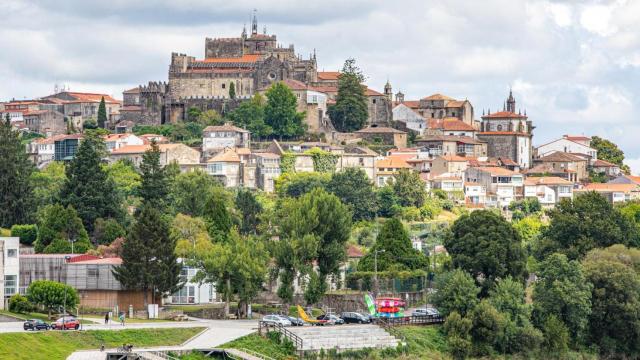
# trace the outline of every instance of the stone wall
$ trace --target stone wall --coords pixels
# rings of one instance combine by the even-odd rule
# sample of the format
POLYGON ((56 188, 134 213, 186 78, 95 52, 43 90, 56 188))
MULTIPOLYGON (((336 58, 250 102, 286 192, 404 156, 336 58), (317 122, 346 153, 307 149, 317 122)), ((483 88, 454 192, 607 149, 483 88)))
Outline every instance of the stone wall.
POLYGON ((505 157, 517 162, 517 137, 512 135, 489 135, 477 134, 477 139, 487 143, 487 157, 505 157))

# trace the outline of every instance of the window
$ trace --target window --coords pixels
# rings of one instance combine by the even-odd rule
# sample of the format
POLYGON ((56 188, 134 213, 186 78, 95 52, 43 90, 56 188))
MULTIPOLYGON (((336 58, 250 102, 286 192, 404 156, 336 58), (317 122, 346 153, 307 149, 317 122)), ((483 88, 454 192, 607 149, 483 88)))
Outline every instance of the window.
POLYGON ((497 131, 502 131, 503 127, 502 129, 502 125, 497 125, 497 131))
POLYGON ((376 103, 376 99, 372 99, 372 103, 375 104, 376 103))
POLYGON ((224 89, 226 88, 226 84, 223 83, 221 86, 223 90, 224 89))
POLYGON ((17 275, 6 275, 4 276, 5 286, 5 296, 10 296, 16 293, 17 279, 17 275))
POLYGON ((17 257, 17 249, 8 249, 7 252, 7 257, 9 258, 13 258, 17 257))
POLYGON ((96 268, 92 269, 87 269, 87 276, 92 277, 98 277, 98 269, 96 268))

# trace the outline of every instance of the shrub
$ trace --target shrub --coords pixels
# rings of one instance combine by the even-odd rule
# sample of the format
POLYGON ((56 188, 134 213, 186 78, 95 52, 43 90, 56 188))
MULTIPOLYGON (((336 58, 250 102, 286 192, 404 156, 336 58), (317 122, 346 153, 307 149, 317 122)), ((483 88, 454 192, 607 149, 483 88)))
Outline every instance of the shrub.
POLYGON ((11 236, 20 238, 20 243, 26 245, 32 245, 37 238, 38 234, 38 230, 36 225, 31 224, 27 225, 13 225, 11 228, 11 236))
POLYGON ((9 311, 16 313, 27 313, 33 310, 33 305, 26 297, 19 294, 14 294, 9 300, 9 311))

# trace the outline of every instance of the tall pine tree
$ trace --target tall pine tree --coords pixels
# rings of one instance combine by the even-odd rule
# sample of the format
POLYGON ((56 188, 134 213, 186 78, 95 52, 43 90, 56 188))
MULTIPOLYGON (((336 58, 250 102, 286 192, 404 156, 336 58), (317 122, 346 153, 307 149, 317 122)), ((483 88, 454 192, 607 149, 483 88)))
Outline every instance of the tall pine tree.
POLYGON ((272 85, 266 92, 267 102, 265 110, 265 123, 273 129, 273 134, 283 138, 290 138, 303 135, 306 129, 303 121, 305 114, 297 111, 297 100, 291 89, 281 82, 272 85))
POLYGON ((365 79, 361 71, 356 65, 354 59, 347 59, 344 64, 342 71, 338 79, 338 92, 335 105, 331 106, 328 111, 332 123, 337 130, 343 132, 352 132, 363 128, 368 117, 368 111, 367 98, 365 92, 365 86, 362 85, 365 79))
POLYGON ((114 183, 108 176, 101 166, 101 158, 106 152, 103 140, 95 136, 86 136, 82 141, 74 159, 70 163, 66 170, 67 178, 59 196, 64 206, 72 205, 82 220, 85 228, 88 232, 92 234, 96 218, 108 218, 121 219, 123 214, 119 197, 114 183))
POLYGON ((148 293, 152 291, 154 298, 164 296, 178 290, 182 285, 179 277, 181 268, 174 252, 176 243, 169 235, 169 225, 161 212, 154 206, 149 203, 144 203, 136 216, 136 221, 122 247, 122 265, 114 269, 113 273, 116 278, 125 288, 144 291, 144 305, 148 304, 148 293))
POLYGON ((169 185, 165 171, 165 169, 160 166, 160 152, 158 144, 153 140, 151 144, 151 149, 147 150, 143 156, 143 160, 140 167, 142 178, 139 194, 145 202, 164 210, 168 193, 168 189, 169 185))
POLYGON ((33 189, 29 179, 35 168, 28 158, 24 147, 21 143, 19 135, 17 131, 13 131, 8 117, 5 121, 0 121, 0 219, 0 227, 9 227, 15 224, 25 224, 30 222, 32 213, 32 209, 33 189))
POLYGON ((107 121, 108 121, 107 117, 106 106, 104 97, 102 97, 99 105, 97 117, 97 123, 99 128, 106 128, 107 121))

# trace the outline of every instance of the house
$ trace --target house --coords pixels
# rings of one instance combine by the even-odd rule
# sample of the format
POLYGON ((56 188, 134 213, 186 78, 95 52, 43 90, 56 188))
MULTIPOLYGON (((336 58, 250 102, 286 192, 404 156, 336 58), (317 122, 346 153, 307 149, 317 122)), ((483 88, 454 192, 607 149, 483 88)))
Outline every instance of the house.
POLYGON ((394 122, 402 123, 407 130, 415 131, 419 135, 423 135, 427 127, 427 120, 414 109, 410 107, 404 103, 398 103, 393 107, 392 114, 394 122))
POLYGON ((590 147, 591 138, 582 136, 581 137, 565 135, 560 139, 558 139, 545 144, 541 145, 536 148, 536 153, 537 157, 542 157, 556 152, 573 153, 588 155, 593 161, 597 160, 597 150, 590 147))
POLYGON ((166 137, 162 135, 154 134, 144 134, 139 136, 144 142, 144 144, 151 144, 151 142, 155 142, 158 144, 165 144, 170 143, 170 140, 166 137))
POLYGON ((443 174, 432 176, 430 181, 432 189, 438 189, 447 192, 450 199, 455 199, 460 198, 464 191, 464 183, 463 174, 442 173, 443 174))
POLYGON ((377 153, 365 147, 346 147, 341 155, 339 155, 336 165, 336 170, 339 171, 352 167, 360 168, 372 182, 375 180, 376 166, 376 159, 378 155, 377 153))
POLYGON ((90 119, 97 120, 98 110, 101 100, 104 99, 108 121, 108 126, 112 126, 119 121, 119 112, 121 105, 119 101, 106 94, 77 92, 63 91, 52 95, 47 96, 41 99, 57 104, 59 111, 63 113, 65 117, 72 121, 76 128, 81 128, 85 121, 90 119))
POLYGON ((475 138, 476 129, 471 125, 460 120, 454 117, 448 117, 441 119, 429 119, 427 123, 427 129, 423 132, 427 135, 438 135, 461 136, 475 138))
POLYGON ((274 183, 276 178, 280 176, 281 172, 280 163, 281 156, 278 154, 267 152, 262 153, 253 153, 251 155, 255 162, 256 170, 256 187, 266 192, 273 192, 275 189, 274 183))
POLYGON ((215 152, 225 148, 229 148, 242 147, 249 148, 250 144, 250 132, 244 129, 235 126, 229 123, 218 126, 208 126, 203 131, 202 151, 206 153, 215 152))
POLYGON ((369 127, 362 129, 355 132, 356 136, 367 141, 374 143, 380 143, 384 144, 393 145, 396 147, 402 148, 406 147, 407 143, 407 133, 399 130, 387 127, 369 127))
MULTIPOLYGON (((404 101, 404 94, 400 93, 396 93, 396 106, 402 104, 411 109, 417 114, 427 120, 434 119, 455 118, 469 125, 474 125, 474 108, 468 100, 457 100, 448 96, 437 93, 423 98, 417 101, 413 100, 404 101)), ((402 119, 397 120, 402 121, 402 119)))
POLYGON ((612 179, 617 178, 622 172, 618 165, 602 160, 598 159, 593 161, 591 165, 591 169, 594 173, 603 174, 612 179))
POLYGON ((328 128, 330 120, 327 114, 327 107, 329 96, 320 89, 306 84, 300 81, 288 79, 281 81, 292 90, 297 99, 297 112, 305 112, 305 122, 308 127, 308 131, 312 133, 318 133, 328 128))
POLYGON ((103 137, 107 150, 111 151, 119 149, 125 146, 136 145, 145 145, 145 141, 141 138, 133 134, 129 133, 121 133, 119 134, 110 134, 103 137))
POLYGON ((141 90, 139 86, 134 88, 123 91, 123 101, 122 106, 120 109, 120 121, 130 121, 135 122, 140 120, 142 111, 142 107, 140 102, 140 98, 141 90))
POLYGON ((426 135, 415 140, 414 143, 429 152, 432 156, 453 155, 472 157, 487 157, 487 143, 470 137, 464 136, 440 135, 426 135))
POLYGON ((67 124, 65 120, 64 114, 54 110, 31 110, 23 113, 23 118, 24 124, 28 127, 30 131, 38 133, 47 136, 66 134, 67 128, 67 124))
POLYGON ((563 152, 557 151, 538 158, 534 160, 534 165, 544 164, 548 169, 550 174, 558 174, 567 173, 566 179, 573 182, 579 182, 588 179, 588 165, 589 161, 585 158, 581 156, 563 152))
POLYGON ((210 283, 202 283, 194 280, 198 269, 184 264, 184 260, 180 258, 178 261, 183 265, 181 269, 180 276, 183 286, 177 291, 166 298, 164 302, 167 304, 177 304, 181 305, 194 304, 202 304, 211 303, 216 300, 216 295, 215 286, 210 283))
POLYGON ((70 135, 65 135, 55 139, 54 142, 54 161, 70 161, 74 158, 77 151, 83 138, 83 134, 72 134, 70 135))
POLYGON ((612 180, 607 183, 614 184, 631 184, 640 185, 640 176, 636 176, 623 174, 620 174, 619 176, 612 180))
POLYGON ((11 123, 18 122, 24 122, 24 113, 27 113, 31 111, 36 111, 40 110, 40 102, 36 100, 13 100, 9 102, 0 103, 0 115, 2 120, 5 120, 8 114, 11 123))
MULTIPOLYGON (((181 168, 184 171, 195 166, 199 166, 200 162, 200 152, 192 148, 180 143, 172 143, 170 144, 158 144, 160 155, 160 165, 163 167, 173 162, 177 163, 181 168)), ((129 159, 137 168, 141 165, 144 153, 151 149, 151 145, 127 145, 113 150, 109 155, 108 159, 110 163, 116 162, 122 159, 129 159)))
POLYGON ((600 183, 591 183, 584 186, 584 187, 574 192, 576 196, 590 191, 594 191, 604 196, 610 203, 616 203, 640 199, 640 185, 629 183, 608 183, 604 184, 600 183))
POLYGON ((482 208, 486 202, 486 193, 487 189, 485 185, 479 183, 465 182, 464 184, 465 206, 469 208, 482 208))
POLYGON ((549 176, 544 176, 540 177, 528 177, 524 183, 524 198, 536 198, 543 207, 551 207, 559 203, 563 199, 572 199, 573 195, 573 183, 561 177, 549 176))
POLYGON ((466 182, 479 184, 485 187, 486 191, 486 198, 485 205, 494 207, 505 208, 512 202, 523 197, 523 188, 524 182, 522 174, 500 167, 468 167, 465 173, 466 182))
POLYGON ((225 187, 234 187, 242 185, 242 168, 240 156, 238 154, 233 148, 226 148, 208 160, 206 166, 206 172, 220 181, 225 187))
POLYGON ((55 141, 62 138, 67 135, 56 135, 51 137, 43 138, 38 138, 31 141, 30 143, 26 145, 27 153, 32 161, 38 166, 40 166, 54 160, 55 154, 55 141))
POLYGON ((395 177, 399 172, 401 170, 411 170, 412 166, 403 159, 399 157, 393 156, 389 156, 387 157, 376 161, 376 180, 375 182, 376 186, 381 187, 393 183, 395 177))
POLYGON ((470 158, 454 155, 445 155, 436 157, 432 162, 431 173, 436 176, 443 174, 451 174, 458 177, 462 178, 468 166, 468 162, 470 158))
POLYGON ((0 270, 2 273, 0 277, 3 281, 4 286, 0 286, 0 297, 2 301, 0 304, 0 310, 4 310, 8 308, 8 302, 9 298, 18 292, 19 274, 19 266, 20 262, 19 255, 19 237, 0 237, 0 251, 3 255, 0 261, 0 270))
POLYGON ((431 171, 432 165, 434 158, 429 151, 424 148, 414 147, 416 148, 407 148, 393 149, 388 151, 386 155, 389 156, 402 157, 406 162, 412 166, 414 170, 422 173, 431 171))

